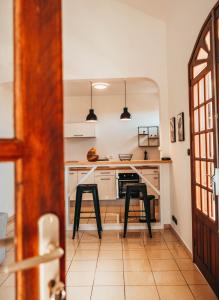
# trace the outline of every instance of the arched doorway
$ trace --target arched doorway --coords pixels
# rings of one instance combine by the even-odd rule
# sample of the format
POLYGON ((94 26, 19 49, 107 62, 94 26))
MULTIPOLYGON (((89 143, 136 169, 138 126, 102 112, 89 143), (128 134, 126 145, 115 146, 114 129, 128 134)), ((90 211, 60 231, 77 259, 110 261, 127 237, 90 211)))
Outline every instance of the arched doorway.
POLYGON ((218 181, 219 177, 215 176, 219 167, 218 150, 219 141, 218 136, 218 95, 219 87, 218 83, 219 59, 219 2, 209 15, 201 30, 194 48, 189 64, 190 111, 191 145, 192 202, 193 214, 193 255, 194 261, 201 270, 217 294, 219 296, 219 234, 218 230, 219 226, 218 215, 218 181))

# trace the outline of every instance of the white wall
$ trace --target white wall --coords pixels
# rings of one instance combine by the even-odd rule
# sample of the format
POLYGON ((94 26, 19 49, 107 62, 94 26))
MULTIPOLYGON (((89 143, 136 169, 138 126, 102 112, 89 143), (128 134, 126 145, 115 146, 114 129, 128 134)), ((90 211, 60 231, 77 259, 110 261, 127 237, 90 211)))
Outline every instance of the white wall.
POLYGON ((161 149, 164 154, 168 154, 169 150, 168 136, 169 138, 168 125, 167 83, 166 48, 166 26, 164 22, 147 15, 137 9, 125 4, 112 0, 63 0, 63 9, 64 73, 65 79, 125 78, 136 77, 145 77, 153 80, 159 85, 161 136, 161 149))
POLYGON ((168 71, 169 93, 169 117, 175 116, 181 112, 185 112, 185 142, 178 142, 170 145, 170 152, 173 162, 172 169, 173 173, 172 188, 173 192, 172 207, 172 213, 178 218, 178 225, 173 224, 176 230, 189 248, 192 250, 192 227, 191 204, 190 158, 187 154, 187 149, 190 148, 189 129, 189 110, 188 87, 188 63, 196 40, 199 32, 213 5, 218 1, 214 0, 169 0, 169 6, 168 10, 169 14, 167 24, 167 34, 168 71))
MULTIPOLYGON (((14 213, 14 163, 0 163, 0 212, 6 212, 11 217, 14 213)), ((14 136, 13 127, 13 101, 11 84, 0 84, 0 121, 1 119, 0 126, 0 138, 10 138, 14 136)))
MULTIPOLYGON (((152 126, 150 125, 159 126, 159 98, 157 94, 139 94, 137 95, 132 95, 128 101, 128 105, 129 111, 132 115, 132 121, 120 121, 120 115, 122 112, 124 104, 124 96, 120 95, 95 96, 93 100, 95 111, 98 117, 97 128, 97 138, 81 138, 65 139, 65 160, 86 160, 87 150, 95 145, 100 156, 113 156, 114 159, 118 159, 118 154, 130 153, 134 154, 133 159, 144 159, 144 148, 138 148, 138 126, 152 126)), ((65 111, 65 122, 84 122, 89 110, 90 102, 90 97, 82 96, 78 97, 65 97, 64 103, 65 111)), ((158 148, 146 148, 150 159, 159 159, 159 153, 158 148)))

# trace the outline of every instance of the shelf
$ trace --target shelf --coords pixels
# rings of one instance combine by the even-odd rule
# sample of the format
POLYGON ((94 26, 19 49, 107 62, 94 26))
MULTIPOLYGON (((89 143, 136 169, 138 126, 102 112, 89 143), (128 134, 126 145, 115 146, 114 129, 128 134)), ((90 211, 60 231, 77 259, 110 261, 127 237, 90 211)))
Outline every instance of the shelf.
POLYGON ((159 127, 157 126, 139 126, 138 129, 138 146, 141 147, 159 147, 159 127))

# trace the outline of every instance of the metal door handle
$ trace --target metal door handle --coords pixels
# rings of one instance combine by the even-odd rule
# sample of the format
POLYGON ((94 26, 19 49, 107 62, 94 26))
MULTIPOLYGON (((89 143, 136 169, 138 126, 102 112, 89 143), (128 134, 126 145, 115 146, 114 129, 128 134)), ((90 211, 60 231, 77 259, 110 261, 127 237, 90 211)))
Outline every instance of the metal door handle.
MULTIPOLYGON (((48 253, 41 255, 25 259, 19 262, 16 262, 9 265, 3 266, 1 269, 1 271, 7 274, 25 270, 28 269, 33 268, 40 265, 41 264, 49 262, 54 260, 59 259, 64 255, 64 251, 62 248, 58 247, 54 247, 53 245, 49 245, 48 249, 51 249, 48 253)), ((1 239, 2 244, 4 244, 1 239)))

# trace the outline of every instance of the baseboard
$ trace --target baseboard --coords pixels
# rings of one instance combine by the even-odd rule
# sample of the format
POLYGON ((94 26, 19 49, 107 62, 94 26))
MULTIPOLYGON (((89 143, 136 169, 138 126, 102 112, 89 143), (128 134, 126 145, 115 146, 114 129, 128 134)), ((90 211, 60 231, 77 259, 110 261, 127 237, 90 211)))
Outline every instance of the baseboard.
POLYGON ((169 225, 169 229, 175 234, 177 238, 180 242, 181 243, 182 243, 185 248, 185 249, 187 253, 192 260, 193 256, 191 251, 190 251, 185 243, 176 231, 171 224, 167 224, 169 225))

